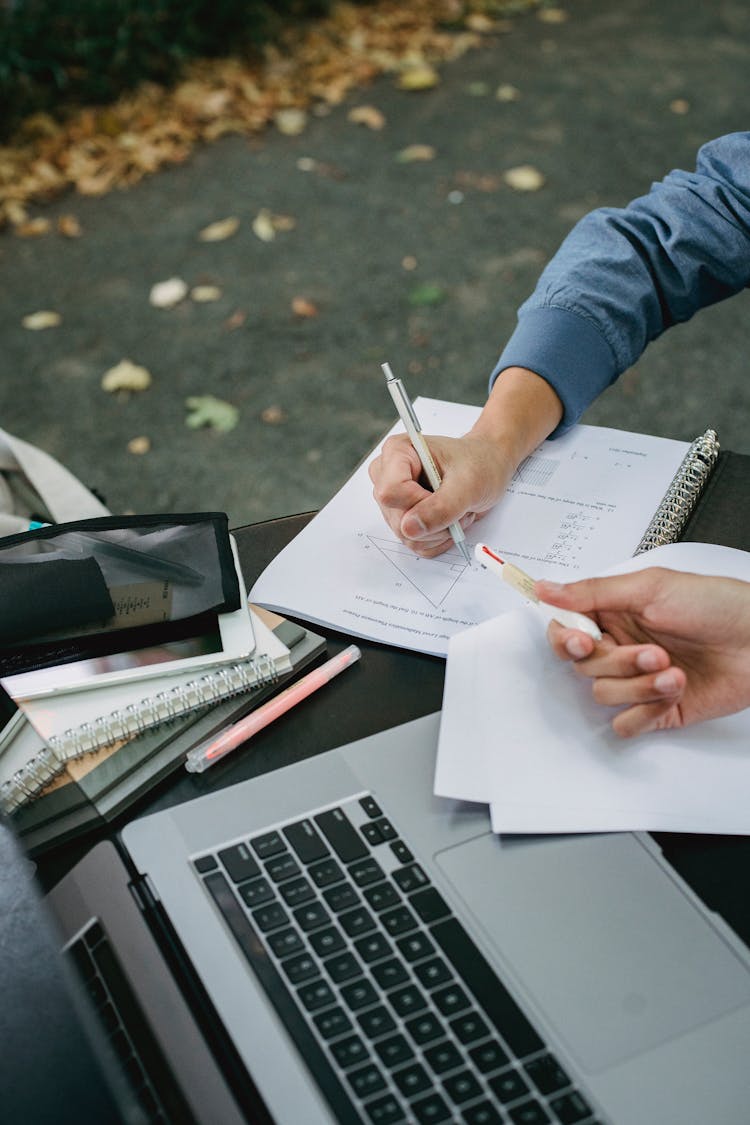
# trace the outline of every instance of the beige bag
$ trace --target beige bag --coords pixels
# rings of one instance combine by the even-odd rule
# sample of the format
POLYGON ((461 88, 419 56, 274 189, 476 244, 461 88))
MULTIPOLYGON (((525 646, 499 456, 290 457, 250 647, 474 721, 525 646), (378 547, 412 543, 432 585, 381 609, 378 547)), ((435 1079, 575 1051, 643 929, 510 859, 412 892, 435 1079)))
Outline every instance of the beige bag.
POLYGON ((37 447, 0 429, 0 537, 27 530, 31 519, 54 523, 109 515, 109 509, 71 473, 52 457, 37 447))

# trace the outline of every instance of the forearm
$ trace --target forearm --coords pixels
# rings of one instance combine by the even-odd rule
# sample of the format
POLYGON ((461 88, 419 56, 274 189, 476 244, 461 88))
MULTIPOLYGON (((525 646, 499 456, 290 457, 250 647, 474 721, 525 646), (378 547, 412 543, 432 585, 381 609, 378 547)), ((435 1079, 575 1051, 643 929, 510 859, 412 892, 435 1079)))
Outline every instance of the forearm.
POLYGON ((571 232, 543 272, 532 296, 520 308, 518 325, 491 374, 491 384, 503 370, 517 365, 535 371, 549 382, 563 402, 564 414, 559 432, 574 424, 597 395, 638 359, 647 344, 673 324, 688 319, 698 310, 750 286, 750 131, 716 139, 700 151, 695 172, 673 171, 647 194, 621 209, 603 208, 586 216, 571 232))
POLYGON ((516 466, 556 429, 562 417, 563 408, 558 395, 549 383, 532 371, 519 367, 508 367, 494 384, 479 418, 468 435, 494 442, 516 466))

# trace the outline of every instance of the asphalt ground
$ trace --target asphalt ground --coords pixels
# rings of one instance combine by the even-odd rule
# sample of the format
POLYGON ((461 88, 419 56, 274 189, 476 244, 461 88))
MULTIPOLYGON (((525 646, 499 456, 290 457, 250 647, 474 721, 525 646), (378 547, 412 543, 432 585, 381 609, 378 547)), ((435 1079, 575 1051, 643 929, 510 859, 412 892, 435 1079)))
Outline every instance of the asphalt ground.
MULTIPOLYGON (((45 448, 103 494, 114 512, 226 510, 233 526, 323 505, 395 418, 379 367, 384 359, 407 378, 411 393, 482 404, 489 373, 540 270, 575 220, 595 205, 623 205, 675 166, 691 167, 701 142, 749 126, 750 10, 745 0, 709 4, 679 0, 568 0, 566 22, 551 25, 528 13, 513 20, 512 30, 442 68, 440 85, 424 93, 404 92, 385 76, 294 137, 271 131, 258 138, 228 137, 197 151, 185 164, 100 198, 67 197, 34 211, 52 218, 74 212, 84 232, 81 238, 0 236, 1 426, 45 448), (220 300, 157 310, 148 303, 151 286, 170 277, 221 288, 220 300), (239 422, 230 433, 186 426, 186 398, 211 394, 239 408, 239 422), (101 375, 124 357, 149 369, 151 389, 134 395, 105 393, 101 375), (538 192, 515 192, 501 179, 507 168, 532 164, 546 179, 538 192), (251 229, 260 209, 295 218, 295 226, 265 243, 251 229), (237 235, 220 243, 201 242, 197 235, 207 224, 231 216, 241 219, 237 235), (387 119, 379 132, 350 122, 347 112, 355 105, 374 105, 387 119), (61 326, 36 333, 22 327, 22 317, 44 308, 61 313, 61 326), (435 159, 405 163, 396 155, 413 144, 434 146, 435 159), (316 306, 316 317, 299 317, 291 309, 296 296, 316 306), (414 304, 426 285, 443 294, 438 304, 414 304), (500 101, 495 92, 501 83, 518 88, 518 100, 500 101), (130 453, 129 441, 148 437, 148 453, 130 453)), ((750 453, 749 301, 745 292, 665 334, 588 412, 585 421, 688 440, 713 425, 724 447, 750 453)))

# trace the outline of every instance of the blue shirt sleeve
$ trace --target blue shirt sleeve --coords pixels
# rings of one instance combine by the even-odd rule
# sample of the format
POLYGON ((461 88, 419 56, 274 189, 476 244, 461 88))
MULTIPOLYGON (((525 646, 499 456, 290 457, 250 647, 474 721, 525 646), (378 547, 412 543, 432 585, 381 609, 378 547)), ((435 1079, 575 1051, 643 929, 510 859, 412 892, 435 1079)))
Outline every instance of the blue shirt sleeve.
POLYGON ((533 294, 519 309, 518 324, 490 377, 490 388, 502 369, 517 365, 535 371, 552 385, 564 405, 563 419, 552 436, 557 436, 575 423, 588 405, 641 355, 648 343, 673 324, 687 320, 698 310, 750 286, 750 131, 723 136, 701 147, 694 172, 675 170, 624 209, 602 208, 586 216, 573 229, 544 270, 533 294))

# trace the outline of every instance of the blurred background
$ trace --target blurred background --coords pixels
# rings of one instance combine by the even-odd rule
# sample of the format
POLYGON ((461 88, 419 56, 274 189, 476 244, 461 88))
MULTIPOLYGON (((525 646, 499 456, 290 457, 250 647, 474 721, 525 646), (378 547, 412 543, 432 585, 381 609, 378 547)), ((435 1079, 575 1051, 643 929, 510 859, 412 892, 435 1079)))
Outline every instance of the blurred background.
MULTIPOLYGON (((595 205, 622 205, 674 167, 693 167, 698 146, 715 135, 748 128, 750 112, 750 9, 745 0, 693 5, 680 0, 567 0, 563 3, 380 2, 351 4, 172 3, 0 0, 0 218, 1 427, 45 448, 101 494, 114 512, 224 509, 234 525, 322 506, 395 419, 379 366, 387 359, 413 394, 482 404, 490 371, 536 278, 573 223, 595 205)), ((583 421, 689 440, 711 424, 724 447, 750 453, 750 297, 745 292, 665 334, 590 410, 583 421)))

